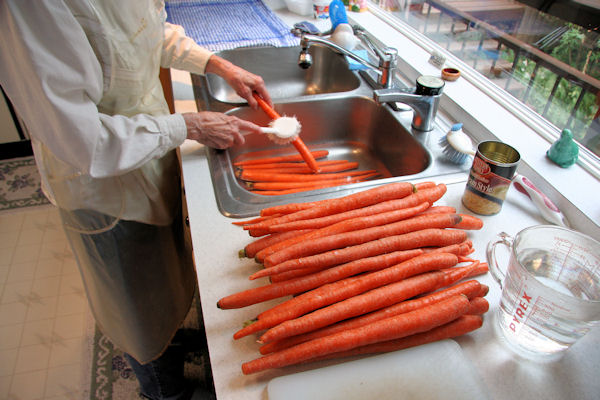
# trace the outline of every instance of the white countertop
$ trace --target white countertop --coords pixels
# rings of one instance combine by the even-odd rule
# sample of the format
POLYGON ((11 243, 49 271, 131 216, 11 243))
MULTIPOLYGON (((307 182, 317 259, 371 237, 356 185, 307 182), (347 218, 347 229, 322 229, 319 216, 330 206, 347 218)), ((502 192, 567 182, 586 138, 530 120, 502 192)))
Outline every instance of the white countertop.
MULTIPOLYGON (((249 281, 248 276, 259 268, 253 260, 237 258, 238 251, 252 240, 247 233, 218 211, 213 191, 204 146, 188 141, 182 147, 183 172, 200 293, 216 392, 219 399, 234 400, 267 399, 266 387, 271 378, 332 364, 330 362, 316 363, 274 370, 248 376, 242 375, 241 364, 259 356, 256 335, 233 341, 232 334, 241 328, 244 322, 274 304, 278 304, 281 299, 236 310, 221 310, 215 305, 220 298, 239 291, 265 284, 267 280, 249 281)), ((456 340, 479 372, 493 399, 600 399, 600 382, 597 372, 600 368, 600 328, 595 329, 573 346, 561 360, 553 363, 539 364, 519 359, 503 346, 495 335, 493 325, 501 290, 489 274, 476 278, 491 288, 487 298, 490 303, 490 310, 486 315, 483 327, 456 340)), ((476 251, 473 257, 485 261, 485 246, 501 230, 513 235, 523 228, 544 222, 524 195, 511 188, 500 214, 483 218, 485 226, 481 231, 470 232, 476 251)), ((460 204, 465 183, 448 185, 448 192, 439 203, 454 206, 461 212, 469 212, 460 204)), ((191 98, 176 101, 177 111, 192 111, 196 106, 191 98)), ((189 75, 174 72, 175 85, 187 84, 189 75)))
MULTIPOLYGON (((241 373, 241 364, 259 356, 255 335, 233 341, 232 336, 243 324, 261 311, 282 300, 277 300, 236 310, 221 310, 215 305, 220 298, 239 291, 264 284, 265 280, 249 281, 248 276, 259 268, 252 259, 238 259, 237 253, 251 240, 247 233, 218 211, 213 191, 204 147, 187 142, 182 148, 183 170, 201 299, 216 390, 219 399, 234 400, 266 399, 266 386, 271 378, 329 364, 312 364, 300 367, 290 367, 247 376, 241 373)), ((518 359, 502 346, 496 337, 492 325, 500 294, 500 288, 489 274, 477 278, 491 288, 487 298, 491 305, 482 328, 456 340, 480 373, 493 398, 498 399, 596 399, 600 397, 600 381, 597 377, 600 366, 600 328, 595 329, 571 348, 562 360, 551 364, 538 364, 518 359)), ((485 261, 485 245, 499 232, 504 231, 512 235, 524 227, 544 223, 526 197, 512 188, 501 212, 497 216, 484 217, 484 229, 469 233, 476 250, 474 257, 485 261)), ((460 203, 465 184, 448 185, 448 192, 439 203, 453 206, 462 212, 467 212, 460 203)))

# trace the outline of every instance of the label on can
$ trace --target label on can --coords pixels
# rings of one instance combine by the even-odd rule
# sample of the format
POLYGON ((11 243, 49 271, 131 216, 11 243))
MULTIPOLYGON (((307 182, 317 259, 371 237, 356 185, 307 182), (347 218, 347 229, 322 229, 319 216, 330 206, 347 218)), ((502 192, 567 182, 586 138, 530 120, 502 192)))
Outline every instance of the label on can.
POLYGON ((474 158, 473 165, 470 172, 463 200, 464 205, 471 210, 477 213, 487 215, 494 214, 500 211, 504 200, 511 183, 511 179, 507 177, 502 176, 504 171, 498 171, 498 167, 488 163, 477 155, 474 158), (500 176, 497 172, 502 173, 500 176))

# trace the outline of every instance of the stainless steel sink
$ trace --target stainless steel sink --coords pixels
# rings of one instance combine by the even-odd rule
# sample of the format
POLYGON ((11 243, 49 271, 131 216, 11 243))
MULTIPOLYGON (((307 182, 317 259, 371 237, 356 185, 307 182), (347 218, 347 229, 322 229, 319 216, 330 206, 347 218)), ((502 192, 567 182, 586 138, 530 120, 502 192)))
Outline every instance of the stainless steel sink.
MULTIPOLYGON (((281 146, 273 143, 264 135, 248 136, 244 145, 224 150, 207 149, 212 180, 219 209, 226 216, 245 217, 257 214, 263 207, 294 201, 308 201, 345 195, 374 185, 401 180, 420 181, 429 177, 454 174, 465 171, 466 166, 457 166, 440 160, 441 149, 438 143, 443 133, 440 129, 425 133, 415 131, 410 127, 412 112, 399 113, 392 111, 389 107, 380 105, 368 97, 339 95, 324 98, 296 99, 286 102, 276 103, 275 107, 281 115, 295 115, 302 124, 301 137, 311 150, 329 150, 328 159, 343 159, 359 162, 359 169, 375 169, 382 174, 378 179, 370 181, 294 194, 276 196, 262 195, 249 191, 245 183, 237 178, 233 162, 244 159, 297 153, 291 145, 281 146)), ((245 107, 236 107, 227 112, 233 115, 265 126, 269 122, 264 113, 245 107)))
MULTIPOLYGON (((360 84, 360 79, 348 69, 348 65, 343 57, 324 47, 312 46, 309 51, 314 59, 314 66, 308 69, 302 69, 298 67, 299 47, 291 47, 283 48, 267 47, 245 48, 219 52, 218 55, 245 69, 263 77, 267 88, 271 96, 274 100, 327 93, 347 92, 358 88, 360 84)), ((247 102, 236 94, 222 78, 213 74, 208 74, 206 79, 209 95, 217 101, 232 104, 243 104, 247 102)))
MULTIPOLYGON (((315 45, 310 47, 313 58, 313 67, 303 71, 297 64, 300 47, 282 48, 243 48, 217 53, 238 65, 262 76, 280 114, 297 116, 302 125, 301 137, 311 150, 325 149, 329 151, 328 159, 345 159, 359 162, 359 170, 375 169, 382 174, 375 180, 335 187, 285 195, 270 196, 251 192, 244 183, 237 178, 233 162, 247 158, 298 153, 291 145, 281 146, 272 142, 264 135, 247 136, 245 144, 224 150, 206 149, 214 191, 219 209, 225 216, 246 217, 256 215, 265 207, 284 203, 310 201, 346 195, 373 186, 396 181, 418 182, 435 178, 436 182, 451 182, 464 181, 470 165, 457 166, 444 160, 439 142, 450 126, 449 122, 440 127, 441 119, 439 115, 432 131, 422 132, 411 128, 413 112, 408 108, 404 111, 394 111, 390 106, 377 104, 373 99, 373 90, 358 72, 349 70, 345 58, 329 49, 315 45)), ((192 75, 195 98, 199 110, 226 112, 265 126, 270 122, 264 112, 250 109, 245 101, 232 92, 225 82, 216 76, 209 74, 206 76, 192 75)))

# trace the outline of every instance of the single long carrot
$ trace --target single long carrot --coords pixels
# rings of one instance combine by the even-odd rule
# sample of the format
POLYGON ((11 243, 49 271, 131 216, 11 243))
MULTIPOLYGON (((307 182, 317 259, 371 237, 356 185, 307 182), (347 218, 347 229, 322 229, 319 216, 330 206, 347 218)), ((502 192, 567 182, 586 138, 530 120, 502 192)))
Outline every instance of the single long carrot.
MULTIPOLYGON (((244 165, 237 166, 236 169, 241 170, 264 170, 275 169, 298 168, 309 168, 307 164, 303 161, 299 161, 297 162, 275 162, 254 164, 244 165)), ((317 164, 321 167, 339 164, 349 163, 350 161, 342 159, 340 160, 325 160, 317 161, 317 164)))
MULTIPOLYGON (((368 206, 321 217, 306 219, 279 224, 271 225, 268 231, 276 232, 280 232, 301 229, 306 229, 306 227, 321 228, 343 221, 353 218, 364 217, 402 209, 410 209, 416 207, 423 207, 424 204, 431 205, 431 203, 424 201, 420 203, 412 205, 404 206, 403 199, 395 199, 368 206)), ((410 194, 408 197, 414 196, 410 194)))
POLYGON ((288 337, 313 331, 346 319, 354 317, 395 304, 406 299, 434 290, 444 282, 445 275, 439 271, 415 276, 385 285, 335 303, 294 319, 288 320, 267 330, 259 339, 259 343, 267 343, 288 337))
MULTIPOLYGON (((309 167, 299 166, 281 166, 266 169, 262 168, 244 168, 237 171, 236 175, 242 179, 246 176, 259 173, 264 174, 313 174, 313 171, 309 167)), ((340 162, 327 165, 320 165, 320 174, 341 172, 351 170, 358 168, 359 164, 358 162, 340 162)))
POLYGON ((338 281, 345 278, 365 272, 386 268, 417 256, 423 253, 422 250, 407 250, 394 252, 374 257, 360 259, 355 261, 312 274, 308 276, 291 279, 285 282, 268 284, 264 286, 249 289, 224 297, 217 302, 217 306, 222 309, 240 308, 265 301, 289 295, 302 293, 326 284, 338 281))
MULTIPOLYGON (((469 254, 475 250, 472 247, 472 243, 469 239, 464 242, 448 246, 432 248, 426 248, 414 249, 423 252, 443 252, 455 254, 459 257, 459 263, 463 254, 469 254)), ((272 283, 280 283, 292 279, 320 272, 322 270, 326 270, 329 268, 325 267, 326 268, 314 268, 316 269, 306 268, 296 269, 276 274, 270 275, 270 279, 272 283)), ((386 257, 386 253, 379 256, 368 257, 367 259, 376 259, 379 257, 386 257)), ((358 262, 365 259, 358 259, 360 260, 353 261, 347 264, 358 262)), ((382 269, 380 268, 373 268, 368 270, 382 269)), ((338 267, 332 267, 328 269, 333 269, 338 267)))
POLYGON ((436 187, 423 189, 402 198, 385 201, 379 203, 345 212, 309 219, 305 219, 277 224, 276 220, 269 226, 269 230, 275 232, 299 229, 304 229, 308 226, 312 226, 313 228, 326 226, 342 220, 359 216, 372 215, 388 211, 413 207, 426 202, 432 204, 443 196, 448 188, 444 185, 437 185, 436 187))
MULTIPOLYGON (((256 260, 262 263, 267 256, 290 246, 304 241, 310 239, 327 236, 339 233, 381 225, 409 218, 429 207, 429 203, 422 203, 421 205, 405 209, 396 210, 373 215, 345 219, 331 225, 314 230, 310 233, 281 242, 265 248, 256 254, 256 260)), ((295 232, 296 230, 290 231, 295 232)))
MULTIPOLYGON (((260 347, 260 354, 266 354, 296 345, 296 344, 322 337, 346 330, 352 329, 381 320, 401 314, 421 308, 427 305, 435 303, 456 295, 462 294, 473 300, 481 294, 482 286, 477 280, 470 280, 465 282, 459 283, 437 292, 431 293, 421 297, 396 303, 378 310, 343 321, 337 323, 314 331, 285 338, 265 344, 260 347)), ((477 300, 475 311, 482 309, 481 302, 477 300)))
POLYGON ((439 205, 441 206, 433 206, 426 210, 421 213, 424 214, 444 213, 456 213, 456 208, 451 206, 443 206, 439 205))
MULTIPOLYGON (((269 255, 264 259, 265 271, 270 268, 289 260, 296 259, 322 253, 328 251, 364 243, 390 236, 408 233, 430 228, 448 228, 456 226, 462 219, 458 214, 432 214, 434 215, 418 216, 383 225, 375 226, 307 240, 293 245, 269 255)), ((274 271, 277 272, 282 272, 286 269, 274 271)))
MULTIPOLYGON (((239 161, 233 163, 234 166, 242 166, 263 164, 270 163, 281 162, 285 162, 304 161, 300 154, 291 154, 293 155, 288 155, 269 157, 260 158, 243 160, 239 161)), ((317 150, 310 153, 316 159, 324 158, 324 157, 328 156, 329 152, 328 150, 317 150)))
MULTIPOLYGON (((413 192, 417 193, 425 190, 434 189, 428 192, 421 193, 419 197, 413 199, 409 202, 404 204, 392 205, 396 208, 413 206, 420 203, 427 201, 433 204, 435 201, 439 200, 447 190, 446 186, 442 184, 436 185, 429 181, 426 185, 422 184, 418 184, 413 188, 413 192)), ((262 209, 260 213, 262 216, 266 216, 276 214, 291 214, 306 209, 336 201, 338 199, 326 199, 321 201, 311 202, 293 203, 269 207, 262 209)), ((405 196, 386 199, 381 199, 372 203, 373 204, 381 203, 388 200, 405 197, 405 196)), ((389 209, 378 211, 379 212, 388 211, 389 209)))
POLYGON ((412 184, 405 182, 398 182, 380 186, 328 201, 312 207, 256 224, 245 227, 245 229, 257 229, 262 228, 267 229, 270 225, 297 220, 317 217, 336 213, 367 206, 395 198, 400 198, 408 196, 413 190, 412 184))
POLYGON ((245 170, 240 174, 240 178, 245 181, 260 182, 311 182, 347 178, 359 175, 363 175, 375 173, 375 170, 353 171, 336 172, 315 174, 294 174, 278 173, 266 171, 245 170))
POLYGON ((247 257, 248 258, 253 258, 260 251, 264 249, 274 245, 285 241, 295 237, 301 236, 313 230, 299 230, 295 231, 276 233, 266 236, 262 237, 252 242, 247 245, 243 249, 239 251, 238 256, 241 258, 247 257))
POLYGON ((282 351, 270 354, 242 364, 242 370, 244 374, 256 373, 267 369, 282 367, 303 362, 313 358, 343 351, 370 344, 404 337, 418 333, 425 332, 454 320, 464 314, 470 304, 466 296, 459 295, 444 301, 407 313, 358 328, 306 342, 282 351))
MULTIPOLYGON (((286 178, 283 180, 248 181, 244 182, 248 188, 252 190, 286 190, 298 188, 307 188, 334 184, 339 185, 357 182, 369 179, 378 175, 378 172, 366 171, 353 171, 344 176, 345 173, 336 174, 302 175, 298 175, 290 174, 294 176, 302 177, 298 180, 291 180, 286 178)), ((254 229, 251 225, 249 229, 254 229)))
POLYGON ((348 278, 324 285, 286 301, 258 315, 258 320, 246 326, 234 334, 234 340, 250 334, 270 328, 280 323, 300 316, 306 313, 362 293, 375 288, 428 271, 450 267, 456 265, 457 257, 452 254, 440 253, 438 254, 420 255, 388 268, 363 275, 348 278))
POLYGON ((473 315, 465 314, 448 323, 430 330, 405 337, 371 344, 344 351, 317 357, 309 361, 320 361, 361 355, 385 353, 409 348, 446 339, 455 338, 466 334, 480 328, 483 324, 483 318, 479 315, 473 315))
MULTIPOLYGON (((380 174, 376 173, 372 173, 370 174, 360 175, 348 178, 329 180, 314 182, 251 182, 250 186, 256 185, 262 189, 255 190, 251 189, 252 192, 257 194, 270 196, 279 195, 283 195, 320 189, 332 187, 338 187, 355 183, 367 181, 376 177, 380 174), (273 190, 264 190, 265 187, 273 187, 273 190), (287 187, 291 189, 283 189, 287 187)), ((261 236, 272 232, 263 229, 251 229, 249 232, 251 236, 261 236)))
POLYGON ((240 226, 252 224, 260 222, 277 216, 278 215, 274 215, 272 216, 264 216, 266 217, 260 216, 256 217, 249 220, 237 221, 232 222, 233 225, 237 225, 240 226))
POLYGON ((310 151, 302 139, 298 135, 292 142, 292 144, 300 154, 305 162, 306 162, 311 170, 316 173, 320 173, 320 168, 317 164, 315 159, 310 151))
POLYGON ((430 228, 399 235, 390 236, 357 245, 351 246, 341 249, 333 250, 310 256, 289 260, 277 265, 269 272, 276 273, 298 269, 323 269, 332 266, 341 264, 361 258, 374 256, 397 250, 407 250, 424 247, 437 246, 446 246, 462 242, 467 239, 467 235, 465 231, 461 230, 451 230, 430 228))

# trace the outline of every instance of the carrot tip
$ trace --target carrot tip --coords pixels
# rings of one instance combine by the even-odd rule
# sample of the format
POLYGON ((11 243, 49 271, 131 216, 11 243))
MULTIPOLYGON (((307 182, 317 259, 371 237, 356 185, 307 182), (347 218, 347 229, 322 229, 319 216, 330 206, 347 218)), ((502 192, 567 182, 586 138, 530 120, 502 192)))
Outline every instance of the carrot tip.
POLYGON ((240 251, 239 249, 238 256, 240 259, 245 258, 246 258, 246 256, 245 249, 241 249, 240 251))
POLYGON ((258 321, 258 320, 259 319, 255 318, 244 322, 243 326, 244 328, 258 321))

